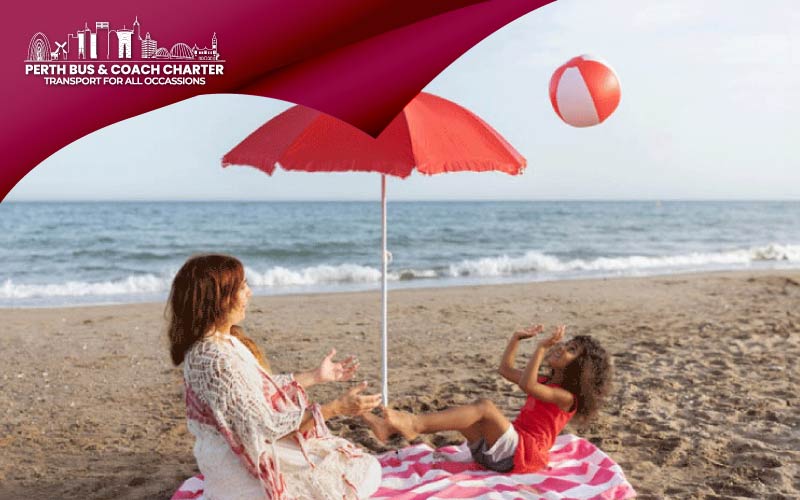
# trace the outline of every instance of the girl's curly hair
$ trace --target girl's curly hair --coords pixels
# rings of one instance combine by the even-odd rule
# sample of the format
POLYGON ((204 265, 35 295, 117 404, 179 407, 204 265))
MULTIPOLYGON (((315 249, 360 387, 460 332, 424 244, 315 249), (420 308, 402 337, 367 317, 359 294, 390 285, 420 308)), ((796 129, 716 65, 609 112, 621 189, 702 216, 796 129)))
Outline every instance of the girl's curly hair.
POLYGON ((578 407, 576 414, 579 420, 585 423, 593 418, 604 404, 612 389, 611 379, 613 370, 610 357, 606 350, 591 336, 582 335, 573 337, 571 341, 579 348, 579 355, 564 370, 562 387, 566 390, 577 396, 578 407))

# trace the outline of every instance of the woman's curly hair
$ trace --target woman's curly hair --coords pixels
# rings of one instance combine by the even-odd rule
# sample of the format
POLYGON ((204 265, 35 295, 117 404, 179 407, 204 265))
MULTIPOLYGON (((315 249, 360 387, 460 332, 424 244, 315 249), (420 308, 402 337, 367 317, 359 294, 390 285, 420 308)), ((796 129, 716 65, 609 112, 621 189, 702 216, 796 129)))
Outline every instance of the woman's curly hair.
POLYGON ((562 387, 576 396, 578 405, 576 415, 581 422, 586 422, 594 417, 605 402, 613 387, 611 382, 613 370, 610 356, 597 340, 587 335, 574 336, 570 342, 575 344, 579 350, 579 354, 564 370, 562 387))

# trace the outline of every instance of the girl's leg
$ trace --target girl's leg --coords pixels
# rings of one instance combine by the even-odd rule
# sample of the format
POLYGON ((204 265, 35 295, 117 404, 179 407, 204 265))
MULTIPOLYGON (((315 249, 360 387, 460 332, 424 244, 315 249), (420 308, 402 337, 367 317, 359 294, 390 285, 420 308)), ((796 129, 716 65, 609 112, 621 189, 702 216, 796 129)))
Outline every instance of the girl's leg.
MULTIPOLYGON (((487 446, 491 447, 505 432, 511 424, 489 399, 480 399, 474 403, 428 414, 416 415, 386 408, 384 412, 385 421, 388 425, 389 436, 392 432, 400 432, 406 439, 411 440, 423 433, 431 433, 439 431, 453 430, 461 432, 470 443, 483 437, 486 441, 487 446)), ((379 426, 375 436, 386 435, 387 430, 386 426, 379 426)), ((368 421, 375 432, 373 424, 368 421)))
POLYGON ((372 412, 367 412, 361 415, 361 416, 368 425, 378 440, 383 443, 387 441, 391 435, 397 432, 385 419, 371 413, 372 412))

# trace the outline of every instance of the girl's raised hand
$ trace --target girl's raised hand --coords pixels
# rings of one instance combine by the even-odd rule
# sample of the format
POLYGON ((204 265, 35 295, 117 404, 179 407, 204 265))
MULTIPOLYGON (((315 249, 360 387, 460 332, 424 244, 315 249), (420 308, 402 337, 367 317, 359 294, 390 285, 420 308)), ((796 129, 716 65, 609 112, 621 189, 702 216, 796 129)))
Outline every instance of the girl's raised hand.
POLYGON ((553 334, 549 337, 540 341, 540 345, 548 349, 554 346, 562 340, 565 334, 566 326, 564 325, 558 325, 555 329, 553 334))
POLYGON ((514 333, 512 338, 516 340, 521 340, 530 338, 542 332, 544 328, 542 324, 537 324, 516 332, 514 333))

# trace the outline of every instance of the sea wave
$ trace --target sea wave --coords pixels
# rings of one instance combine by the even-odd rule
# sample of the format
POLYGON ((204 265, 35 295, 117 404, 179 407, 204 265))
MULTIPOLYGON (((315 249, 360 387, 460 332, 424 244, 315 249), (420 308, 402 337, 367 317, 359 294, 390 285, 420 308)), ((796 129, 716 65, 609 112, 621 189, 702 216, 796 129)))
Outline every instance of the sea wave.
MULTIPOLYGON (((283 267, 275 267, 261 273, 248 267, 246 271, 249 283, 257 287, 285 287, 344 284, 366 284, 379 282, 381 278, 381 273, 379 269, 371 267, 352 264, 343 264, 341 265, 319 265, 296 270, 283 267)), ((401 269, 390 271, 387 275, 388 281, 405 281, 417 279, 433 279, 440 277, 436 270, 430 269, 401 269)))
POLYGON ((274 267, 264 272, 259 272, 250 268, 245 269, 250 286, 266 287, 307 286, 325 284, 366 283, 376 282, 380 280, 381 273, 378 269, 352 264, 335 265, 320 265, 295 270, 284 267, 274 267))
POLYGON ((470 260, 465 260, 449 266, 449 277, 497 277, 538 272, 556 273, 589 271, 623 273, 628 272, 679 269, 699 269, 712 266, 745 266, 756 262, 771 261, 782 261, 800 264, 800 245, 769 244, 764 246, 716 252, 694 252, 685 254, 662 256, 648 256, 600 257, 592 259, 581 259, 561 260, 554 256, 535 251, 530 251, 521 256, 513 257, 507 255, 470 260))
MULTIPOLYGON (((559 274, 569 275, 596 274, 632 275, 638 272, 660 272, 669 273, 674 271, 728 268, 737 269, 761 262, 781 262, 800 265, 800 245, 772 244, 753 248, 703 253, 697 252, 676 255, 650 256, 599 257, 592 259, 563 259, 537 251, 531 251, 519 256, 502 255, 462 261, 435 269, 391 269, 387 277, 389 281, 402 281, 465 278, 491 278, 543 274, 549 279, 558 279, 559 274)), ((174 274, 140 274, 128 276, 122 279, 96 282, 79 281, 45 284, 26 284, 7 279, 0 285, 0 300, 13 301, 21 299, 126 296, 135 297, 163 295, 168 291, 174 274)), ((332 287, 348 285, 369 285, 380 281, 381 273, 377 268, 355 264, 323 265, 295 269, 277 266, 262 271, 248 267, 246 271, 251 286, 256 290, 273 290, 279 293, 281 288, 306 287, 332 287)))
POLYGON ((24 299, 42 297, 84 297, 101 296, 136 295, 158 293, 167 290, 168 284, 167 279, 149 274, 145 275, 130 276, 120 280, 96 282, 71 281, 55 284, 31 284, 15 283, 9 279, 5 280, 0 289, 0 299, 24 299))
MULTIPOLYGON (((150 274, 129 276, 123 279, 97 282, 75 281, 47 284, 26 284, 7 279, 0 286, 0 299, 22 299, 43 298, 131 296, 157 295, 167 293, 175 273, 168 275, 158 275, 150 274)), ((293 287, 379 283, 381 274, 379 269, 354 264, 320 265, 297 269, 277 266, 262 272, 248 267, 246 273, 250 285, 255 289, 276 289, 293 287)), ((433 270, 409 270, 391 271, 386 277, 391 281, 401 281, 424 278, 437 278, 437 273, 433 270)))

